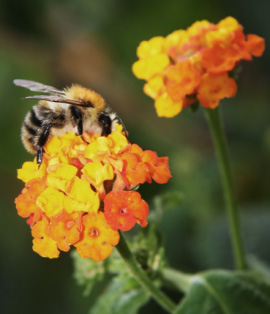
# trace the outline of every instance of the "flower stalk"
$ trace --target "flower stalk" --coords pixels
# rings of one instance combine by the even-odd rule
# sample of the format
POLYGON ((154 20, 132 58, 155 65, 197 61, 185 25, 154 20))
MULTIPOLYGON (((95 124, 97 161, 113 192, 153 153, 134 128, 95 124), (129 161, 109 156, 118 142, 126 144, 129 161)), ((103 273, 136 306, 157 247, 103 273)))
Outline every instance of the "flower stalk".
POLYGON ((192 275, 187 274, 177 270, 169 268, 164 268, 160 271, 160 275, 163 281, 170 284, 171 285, 175 288, 184 293, 188 293, 189 290, 191 285, 191 281, 192 275))
POLYGON ((237 208, 237 204, 233 188, 233 182, 229 159, 227 146, 224 132, 224 128, 221 119, 219 107, 215 109, 205 109, 206 116, 208 120, 214 144, 219 165, 220 169, 222 183, 229 221, 231 237, 236 268, 239 269, 246 269, 246 264, 245 255, 243 241, 241 233, 240 222, 239 214, 237 208))
POLYGON ((162 291, 158 289, 148 277, 138 264, 134 256, 131 252, 124 237, 120 231, 120 241, 116 247, 121 256, 134 277, 151 295, 162 307, 170 313, 174 311, 176 306, 173 301, 170 300, 162 291))

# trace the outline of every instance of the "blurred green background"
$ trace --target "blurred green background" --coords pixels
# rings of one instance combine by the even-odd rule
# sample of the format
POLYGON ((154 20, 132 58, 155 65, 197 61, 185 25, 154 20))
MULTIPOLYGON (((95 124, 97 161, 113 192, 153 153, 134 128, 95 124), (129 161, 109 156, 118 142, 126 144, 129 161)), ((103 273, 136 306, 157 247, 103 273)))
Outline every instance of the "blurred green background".
MULTIPOLYGON (((247 252, 270 264, 269 236, 270 232, 270 149, 269 70, 270 60, 269 53, 270 25, 269 20, 270 2, 266 0, 250 1, 182 0, 140 0, 134 1, 114 0, 84 1, 42 0, 38 1, 0 0, 0 116, 1 140, 0 171, 1 175, 0 204, 1 211, 0 244, 1 253, 0 266, 0 301, 1 313, 52 313, 88 313, 90 300, 82 296, 82 287, 78 287, 72 276, 73 268, 69 253, 62 253, 59 259, 53 260, 44 259, 32 251, 31 236, 28 225, 16 213, 14 199, 24 186, 16 177, 16 170, 26 160, 32 160, 32 156, 25 151, 20 140, 20 128, 26 112, 34 105, 34 101, 22 101, 21 97, 31 95, 27 90, 13 86, 12 79, 19 78, 34 80, 60 88, 75 82, 91 87, 101 93, 123 120, 129 132, 130 141, 138 144, 144 149, 156 150, 160 157, 168 154, 173 177, 167 185, 146 184, 139 189, 149 203, 155 194, 171 190, 182 191, 184 196, 182 204, 167 213, 162 224, 166 254, 171 266, 191 272, 212 268, 233 268, 229 238, 217 165, 209 132, 202 109, 192 115, 188 109, 173 119, 161 119, 156 116, 152 100, 142 93, 143 82, 136 79, 131 72, 131 65, 136 59, 136 48, 140 41, 159 35, 166 35, 174 30, 187 27, 197 20, 206 19, 215 23, 229 15, 234 17, 244 26, 245 34, 254 33, 266 38, 266 50, 263 57, 244 63, 238 82, 238 92, 235 98, 223 101, 222 111, 230 148, 232 164, 239 202, 247 252)), ((154 302, 150 302, 139 313, 164 313, 154 302)))

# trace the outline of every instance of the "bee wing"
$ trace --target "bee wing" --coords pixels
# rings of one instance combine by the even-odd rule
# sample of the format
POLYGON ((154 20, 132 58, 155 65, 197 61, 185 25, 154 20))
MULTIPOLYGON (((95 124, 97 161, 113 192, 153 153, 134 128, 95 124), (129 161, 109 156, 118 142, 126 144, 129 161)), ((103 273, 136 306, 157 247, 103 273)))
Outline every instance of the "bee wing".
POLYGON ((64 95, 66 93, 53 87, 48 85, 44 85, 44 84, 29 80, 17 79, 16 79, 12 82, 17 86, 23 87, 32 91, 41 92, 47 93, 64 95))
POLYGON ((52 95, 35 95, 33 96, 29 96, 22 98, 25 99, 31 99, 44 100, 54 102, 64 103, 69 104, 75 105, 83 107, 91 107, 83 102, 84 101, 68 99, 60 96, 52 95))

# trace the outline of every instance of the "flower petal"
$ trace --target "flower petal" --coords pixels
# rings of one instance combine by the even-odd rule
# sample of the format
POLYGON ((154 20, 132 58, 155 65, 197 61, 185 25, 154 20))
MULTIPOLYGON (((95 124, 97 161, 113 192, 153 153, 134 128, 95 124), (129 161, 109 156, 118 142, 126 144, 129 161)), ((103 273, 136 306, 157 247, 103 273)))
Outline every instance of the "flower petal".
POLYGON ((147 203, 143 200, 138 192, 134 191, 112 191, 105 196, 104 203, 104 211, 105 217, 109 225, 115 230, 120 229, 123 231, 127 231, 131 229, 137 223, 144 227, 148 224, 146 219, 149 213, 149 207, 147 203))
POLYGON ((103 260, 108 257, 111 253, 112 249, 119 241, 119 233, 116 231, 111 229, 109 225, 108 225, 102 212, 97 213, 90 213, 84 216, 83 217, 83 221, 84 229, 83 233, 82 238, 79 242, 75 244, 79 255, 84 258, 89 257, 95 261, 99 261, 103 260))
POLYGON ((220 100, 226 97, 233 97, 237 90, 237 86, 234 80, 229 77, 227 73, 223 73, 219 74, 206 74, 202 77, 200 85, 198 91, 198 98, 200 102, 204 107, 213 109, 218 106, 220 100))

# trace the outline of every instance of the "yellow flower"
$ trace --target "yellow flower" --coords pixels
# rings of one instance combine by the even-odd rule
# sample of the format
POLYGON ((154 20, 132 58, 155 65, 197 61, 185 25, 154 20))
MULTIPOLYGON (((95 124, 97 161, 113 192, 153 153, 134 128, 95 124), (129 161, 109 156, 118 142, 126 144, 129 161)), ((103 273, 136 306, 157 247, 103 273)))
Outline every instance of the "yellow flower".
POLYGON ((66 133, 61 137, 52 137, 50 141, 47 143, 46 148, 46 153, 51 154, 49 155, 57 154, 61 150, 66 149, 70 147, 71 143, 76 144, 81 144, 83 143, 83 139, 82 141, 81 137, 76 138, 76 142, 74 142, 74 133, 72 132, 68 132, 70 133, 66 133))
POLYGON ((161 117, 165 117, 170 118, 180 113, 183 107, 183 101, 181 101, 173 102, 171 98, 169 97, 167 93, 164 93, 158 97, 155 102, 155 108, 158 116, 161 117))
POLYGON ((144 85, 143 89, 145 93, 145 94, 154 99, 156 99, 161 93, 165 91, 165 87, 164 85, 163 78, 161 75, 157 75, 152 78, 144 85))
POLYGON ((27 182, 33 179, 40 178, 44 176, 45 170, 45 166, 46 165, 42 164, 39 169, 35 161, 33 162, 27 161, 29 162, 24 162, 24 163, 21 169, 18 169, 17 173, 17 177, 23 181, 23 182, 27 182))
POLYGON ((230 45, 232 38, 234 32, 238 30, 242 30, 242 26, 237 22, 237 20, 231 17, 227 17, 219 22, 216 26, 217 26, 215 29, 209 32, 205 35, 205 38, 207 46, 212 47, 216 43, 220 43, 222 47, 230 45))
POLYGON ((105 180, 111 180, 114 178, 114 174, 112 166, 108 164, 103 165, 101 162, 90 162, 92 163, 87 163, 82 170, 82 172, 90 183, 94 185, 97 189, 105 180))
POLYGON ((108 140, 110 140, 110 152, 117 154, 123 151, 129 144, 127 138, 122 133, 118 132, 115 132, 108 135, 108 140))
POLYGON ((99 161, 104 159, 104 158, 110 154, 110 151, 108 138, 104 137, 100 137, 96 139, 97 140, 92 142, 86 147, 85 152, 85 157, 95 161, 99 161))
POLYGON ((218 29, 227 32, 234 32, 235 30, 239 29, 239 26, 242 30, 242 27, 234 17, 229 16, 220 21, 217 25, 218 29))
POLYGON ((205 20, 201 20, 203 21, 198 21, 194 22, 191 26, 187 28, 187 32, 189 36, 190 37, 194 36, 198 37, 198 38, 210 28, 211 28, 212 24, 209 21, 205 20))
POLYGON ((186 30, 177 30, 168 35, 165 39, 164 45, 165 49, 166 52, 170 54, 175 47, 178 47, 183 45, 188 40, 189 36, 186 30))
POLYGON ((166 39, 160 36, 152 38, 148 41, 144 41, 140 43, 139 47, 137 49, 137 55, 140 60, 134 63, 132 69, 135 75, 139 78, 144 79, 148 79, 154 75, 160 73, 168 66, 170 62, 169 58, 166 53, 164 45, 166 39))
POLYGON ((37 199, 36 203, 45 214, 49 217, 50 217, 59 213, 64 207, 63 208, 64 193, 60 192, 57 188, 47 187, 37 198, 37 199))
POLYGON ((78 170, 75 166, 66 164, 60 164, 56 166, 56 171, 48 173, 47 178, 47 186, 51 187, 56 188, 64 192, 66 192, 70 184, 71 179, 75 177, 78 170))
POLYGON ((160 53, 160 54, 155 55, 144 58, 138 61, 133 64, 132 69, 133 72, 138 78, 147 80, 150 79, 153 75, 158 74, 163 72, 164 70, 170 63, 169 57, 164 53, 160 53))
POLYGON ((162 53, 163 51, 164 39, 165 41, 164 37, 160 36, 156 36, 158 37, 154 37, 148 41, 145 41, 141 42, 137 49, 137 56, 140 58, 145 58, 162 53))
POLYGON ((63 203, 64 209, 65 209, 67 213, 78 212, 82 211, 85 212, 97 212, 99 208, 100 204, 99 200, 98 193, 95 193, 90 186, 89 182, 83 179, 79 179, 78 177, 75 177, 70 191, 64 198, 63 203))

